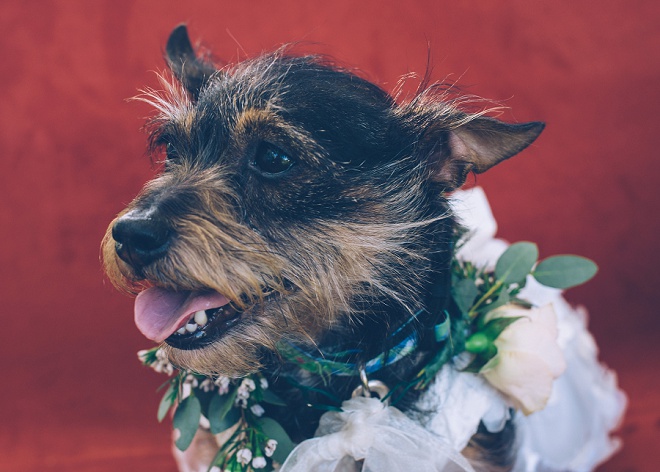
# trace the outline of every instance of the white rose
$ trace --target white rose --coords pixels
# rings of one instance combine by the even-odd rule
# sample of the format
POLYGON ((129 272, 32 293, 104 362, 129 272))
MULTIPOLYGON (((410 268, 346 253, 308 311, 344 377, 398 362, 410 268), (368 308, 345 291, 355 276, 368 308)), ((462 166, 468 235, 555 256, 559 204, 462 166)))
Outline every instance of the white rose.
POLYGON ((505 317, 523 317, 507 327, 494 342, 499 352, 479 372, 495 387, 509 397, 515 407, 521 410, 527 415, 544 408, 551 394, 553 381, 562 374, 566 367, 562 352, 557 343, 557 319, 552 305, 531 309, 509 304, 501 307, 488 314, 485 321, 505 317))

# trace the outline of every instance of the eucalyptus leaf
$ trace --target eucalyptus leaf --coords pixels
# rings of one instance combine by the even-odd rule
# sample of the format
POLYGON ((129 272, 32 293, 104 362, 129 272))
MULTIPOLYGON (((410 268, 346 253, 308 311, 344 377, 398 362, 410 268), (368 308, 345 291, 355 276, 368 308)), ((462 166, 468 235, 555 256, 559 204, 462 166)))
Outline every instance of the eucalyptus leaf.
POLYGON ((495 275, 498 280, 505 284, 518 283, 522 283, 526 277, 532 270, 538 258, 538 248, 535 243, 527 242, 519 242, 512 245, 501 255, 496 264, 495 271, 495 275))
POLYGON ((173 427, 179 430, 180 434, 178 438, 175 442, 176 447, 183 452, 189 447, 198 429, 201 415, 201 405, 198 399, 193 394, 184 399, 179 405, 173 417, 173 427))
POLYGON ((267 438, 277 440, 277 446, 272 456, 273 460, 278 462, 282 465, 295 446, 282 426, 278 422, 271 418, 266 417, 258 420, 259 426, 261 427, 262 431, 267 438))
POLYGON ((452 288, 453 297, 456 303, 463 314, 467 313, 473 305, 478 294, 478 290, 473 279, 467 278, 459 281, 452 288))
POLYGON ((532 274, 538 282, 549 287, 561 289, 571 288, 584 283, 591 279, 598 271, 597 265, 589 259, 580 256, 570 255, 560 255, 547 258, 539 263, 532 274))
POLYGON ((288 404, 277 395, 269 389, 265 389, 262 394, 263 396, 262 400, 266 403, 273 405, 286 407, 288 404))
POLYGON ((210 424, 210 429, 213 434, 217 434, 225 430, 234 425, 239 418, 240 414, 237 409, 233 408, 237 392, 237 389, 227 395, 218 395, 214 396, 209 405, 209 413, 208 417, 210 424))
POLYGON ((157 416, 159 423, 163 420, 172 406, 176 398, 176 393, 174 388, 174 384, 170 382, 170 383, 163 397, 162 398, 158 408, 157 416))

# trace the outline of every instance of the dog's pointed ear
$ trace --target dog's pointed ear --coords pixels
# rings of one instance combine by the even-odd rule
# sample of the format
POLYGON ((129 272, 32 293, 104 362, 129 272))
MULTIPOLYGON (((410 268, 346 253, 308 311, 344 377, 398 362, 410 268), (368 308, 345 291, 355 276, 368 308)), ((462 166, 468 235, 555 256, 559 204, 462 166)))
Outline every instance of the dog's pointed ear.
POLYGON ((442 184, 449 191, 460 187, 465 181, 470 172, 482 173, 504 160, 515 155, 531 144, 540 134, 546 125, 541 122, 532 122, 517 124, 508 124, 493 118, 485 117, 471 117, 464 115, 464 120, 458 120, 459 125, 443 130, 439 136, 437 132, 428 133, 426 138, 434 139, 433 149, 429 156, 433 180, 442 184))
POLYGON ((190 41, 186 25, 180 23, 171 33, 166 45, 166 59, 169 67, 175 76, 196 100, 199 95, 200 91, 209 78, 218 71, 213 65, 206 62, 197 57, 190 41))

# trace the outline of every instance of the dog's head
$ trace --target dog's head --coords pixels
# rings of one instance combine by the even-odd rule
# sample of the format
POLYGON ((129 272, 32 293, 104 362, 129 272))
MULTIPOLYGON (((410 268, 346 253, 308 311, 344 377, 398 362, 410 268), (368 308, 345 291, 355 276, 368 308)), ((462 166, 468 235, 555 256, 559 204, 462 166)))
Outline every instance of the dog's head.
POLYGON ((103 249, 106 270, 114 284, 137 293, 135 319, 140 330, 154 341, 166 343, 168 355, 175 364, 206 374, 242 375, 258 367, 263 349, 273 350, 280 340, 315 343, 326 330, 370 316, 369 306, 381 306, 379 313, 413 309, 437 269, 433 261, 446 260, 450 249, 452 225, 444 195, 462 184, 470 171, 481 173, 525 148, 541 133, 543 123, 507 124, 481 115, 464 112, 430 88, 403 105, 376 86, 320 58, 289 56, 284 50, 219 69, 195 56, 184 26, 175 29, 167 44, 167 61, 178 83, 171 86, 167 96, 152 93, 148 98, 160 112, 152 124, 152 147, 166 151, 164 169, 109 226, 103 249))

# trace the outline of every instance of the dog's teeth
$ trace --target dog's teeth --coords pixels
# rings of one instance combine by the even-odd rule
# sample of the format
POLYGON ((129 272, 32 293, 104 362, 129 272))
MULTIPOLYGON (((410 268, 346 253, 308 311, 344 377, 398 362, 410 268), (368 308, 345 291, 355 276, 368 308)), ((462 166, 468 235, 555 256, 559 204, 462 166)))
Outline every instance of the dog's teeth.
POLYGON ((181 335, 182 335, 186 333, 186 329, 185 327, 181 327, 181 328, 177 330, 177 333, 181 335))
POLYGON ((189 323, 185 325, 185 330, 191 333, 195 332, 197 329, 197 324, 195 323, 189 323))
POLYGON ((194 322, 201 327, 205 325, 208 321, 208 318, 205 311, 202 310, 198 311, 194 314, 194 322))

